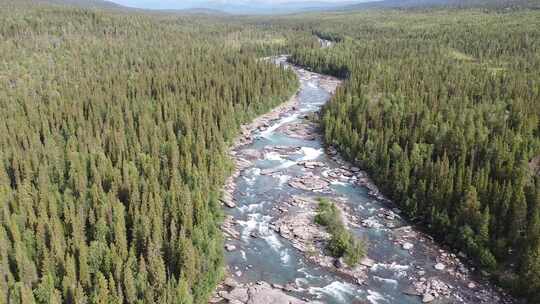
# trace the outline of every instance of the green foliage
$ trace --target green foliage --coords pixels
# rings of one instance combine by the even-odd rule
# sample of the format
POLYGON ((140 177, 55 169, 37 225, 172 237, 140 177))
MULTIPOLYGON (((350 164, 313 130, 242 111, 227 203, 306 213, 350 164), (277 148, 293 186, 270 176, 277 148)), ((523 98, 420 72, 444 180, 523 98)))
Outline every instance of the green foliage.
POLYGON ((222 237, 218 225, 220 219, 219 190, 231 167, 227 157, 227 145, 235 136, 241 124, 279 104, 296 90, 297 82, 294 74, 257 59, 250 38, 272 36, 272 32, 232 22, 226 27, 223 20, 209 18, 154 16, 41 6, 19 7, 14 2, 8 10, 0 6, 0 166, 0 303, 204 303, 223 274, 222 237))
POLYGON ((538 253, 540 233, 538 222, 539 198, 539 184, 534 161, 540 154, 540 62, 540 18, 538 10, 507 10, 442 9, 422 11, 377 11, 298 17, 296 21, 310 26, 313 32, 328 38, 338 37, 336 47, 323 49, 295 49, 291 60, 321 72, 348 78, 322 112, 326 143, 335 146, 347 157, 370 172, 379 187, 414 219, 425 224, 436 237, 468 253, 479 265, 508 277, 518 277, 514 285, 516 292, 538 299, 538 285, 522 283, 538 281, 538 253))
POLYGON ((341 213, 334 203, 324 198, 319 199, 319 204, 315 218, 315 222, 320 225, 325 226, 331 235, 331 239, 328 243, 327 248, 333 257, 339 258, 344 257, 347 264, 353 266, 357 264, 365 255, 365 243, 356 239, 350 231, 346 229, 342 219, 341 213))

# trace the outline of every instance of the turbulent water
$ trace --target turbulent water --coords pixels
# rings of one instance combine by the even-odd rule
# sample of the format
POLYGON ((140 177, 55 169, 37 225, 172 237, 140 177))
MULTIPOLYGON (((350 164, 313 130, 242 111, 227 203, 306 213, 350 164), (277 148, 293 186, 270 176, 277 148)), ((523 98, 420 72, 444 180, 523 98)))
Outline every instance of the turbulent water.
POLYGON ((327 303, 422 303, 422 295, 405 295, 404 290, 410 289, 415 282, 434 278, 452 287, 450 297, 441 297, 437 303, 480 303, 481 298, 492 303, 498 299, 496 294, 489 286, 475 281, 473 287, 469 278, 455 276, 453 271, 435 269, 435 265, 447 254, 420 233, 413 230, 405 240, 413 246, 408 251, 403 248, 403 237, 397 228, 410 225, 397 214, 389 211, 392 206, 368 194, 368 188, 359 185, 357 176, 341 176, 336 179, 328 180, 328 173, 345 165, 325 153, 320 137, 306 139, 282 130, 289 124, 308 124, 307 114, 317 111, 331 96, 324 83, 322 76, 293 66, 299 76, 301 85, 298 95, 298 105, 283 114, 269 126, 254 133, 255 141, 236 150, 237 156, 244 157, 251 156, 253 165, 243 170, 235 182, 236 189, 233 195, 238 207, 226 209, 226 213, 233 217, 240 235, 238 239, 230 239, 226 242, 236 246, 236 250, 227 253, 226 258, 230 272, 238 282, 245 283, 263 281, 273 284, 295 286, 287 293, 302 299, 327 303), (367 239, 369 257, 376 263, 367 269, 367 278, 364 283, 360 284, 327 268, 321 267, 310 262, 287 240, 271 229, 271 225, 280 215, 279 207, 294 195, 324 196, 344 201, 363 224, 349 226, 356 236, 367 239), (328 189, 321 191, 305 191, 290 187, 289 182, 293 179, 307 174, 330 181, 328 189), (324 166, 310 169, 300 165, 301 161, 320 161, 324 166))

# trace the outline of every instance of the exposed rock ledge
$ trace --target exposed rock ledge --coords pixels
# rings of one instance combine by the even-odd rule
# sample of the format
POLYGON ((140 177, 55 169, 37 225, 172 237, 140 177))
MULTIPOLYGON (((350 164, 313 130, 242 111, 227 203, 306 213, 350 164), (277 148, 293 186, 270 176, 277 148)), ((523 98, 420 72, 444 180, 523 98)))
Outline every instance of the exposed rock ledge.
MULTIPOLYGON (((338 260, 326 254, 325 246, 330 236, 323 227, 314 223, 314 219, 318 203, 316 199, 302 196, 295 196, 287 203, 292 207, 300 208, 300 212, 292 212, 286 211, 277 221, 272 224, 271 228, 278 233, 284 238, 290 241, 295 248, 304 254, 307 259, 316 264, 331 270, 350 279, 350 280, 362 285, 367 278, 367 270, 373 265, 373 261, 367 258, 363 259, 357 266, 351 267, 345 264, 342 259, 338 260)), ((345 223, 351 222, 350 214, 344 210, 344 206, 337 201, 337 205, 342 211, 343 219, 345 223)))
POLYGON ((241 284, 235 281, 231 278, 227 278, 220 287, 221 290, 210 301, 210 303, 221 303, 244 304, 303 304, 307 302, 285 294, 282 289, 273 287, 267 283, 261 281, 254 284, 241 284))
POLYGON ((261 156, 255 151, 244 151, 243 155, 245 158, 238 156, 236 150, 245 145, 252 143, 254 139, 252 135, 256 131, 265 129, 274 121, 279 119, 281 115, 289 111, 293 110, 298 103, 298 92, 296 92, 288 101, 278 106, 271 111, 254 119, 251 123, 241 126, 239 135, 229 149, 229 153, 234 162, 234 168, 233 172, 225 182, 221 202, 226 206, 230 208, 235 208, 236 206, 233 195, 236 186, 235 181, 239 176, 241 171, 251 166, 252 165, 252 161, 257 159, 261 156))

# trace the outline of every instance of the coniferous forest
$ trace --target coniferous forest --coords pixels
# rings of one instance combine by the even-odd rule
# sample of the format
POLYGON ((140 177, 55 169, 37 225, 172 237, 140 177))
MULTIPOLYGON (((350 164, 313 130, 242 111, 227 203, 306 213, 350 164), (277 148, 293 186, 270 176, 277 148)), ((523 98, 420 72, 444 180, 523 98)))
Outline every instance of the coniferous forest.
POLYGON ((322 122, 327 143, 335 146, 347 157, 369 171, 379 187, 406 212, 409 217, 424 226, 435 237, 465 253, 503 285, 536 303, 540 301, 540 22, 538 11, 516 10, 446 10, 420 11, 374 12, 325 17, 310 24, 315 35, 338 42, 333 49, 300 49, 294 52, 292 61, 348 80, 324 110, 322 122))
POLYGON ((241 29, 217 24, 200 26, 197 20, 116 14, 82 9, 13 7, 0 13, 0 108, 0 198, 2 205, 0 216, 0 303, 204 303, 222 275, 222 236, 217 224, 220 219, 219 190, 231 167, 226 151, 240 124, 280 103, 292 95, 297 86, 294 74, 264 62, 257 62, 255 56, 241 55, 237 48, 229 44, 242 42, 223 38, 241 29))
POLYGON ((288 99, 298 87, 294 73, 257 59, 266 55, 290 53, 292 62, 346 80, 323 110, 321 122, 327 144, 336 146, 346 157, 368 171, 385 194, 399 205, 406 215, 439 240, 466 254, 501 285, 534 303, 540 301, 540 11, 524 9, 431 9, 299 14, 282 17, 257 17, 197 16, 37 5, 31 1, 6 1, 0 7, 0 303, 205 303, 223 274, 220 188, 233 167, 226 152, 242 124, 288 99), (333 48, 318 48, 317 37, 335 41, 333 48))

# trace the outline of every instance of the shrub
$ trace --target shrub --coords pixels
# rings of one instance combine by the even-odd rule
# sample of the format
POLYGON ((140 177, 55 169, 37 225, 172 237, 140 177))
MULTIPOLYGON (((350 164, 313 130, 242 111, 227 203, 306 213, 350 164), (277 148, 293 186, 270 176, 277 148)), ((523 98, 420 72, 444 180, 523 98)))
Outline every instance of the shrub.
POLYGON ((331 238, 327 246, 327 248, 331 255, 337 258, 344 257, 347 264, 353 266, 358 263, 361 258, 365 256, 365 244, 363 241, 356 239, 350 231, 346 229, 341 217, 341 213, 335 204, 324 198, 320 198, 317 213, 315 217, 315 222, 320 225, 326 227, 331 236, 331 238))

